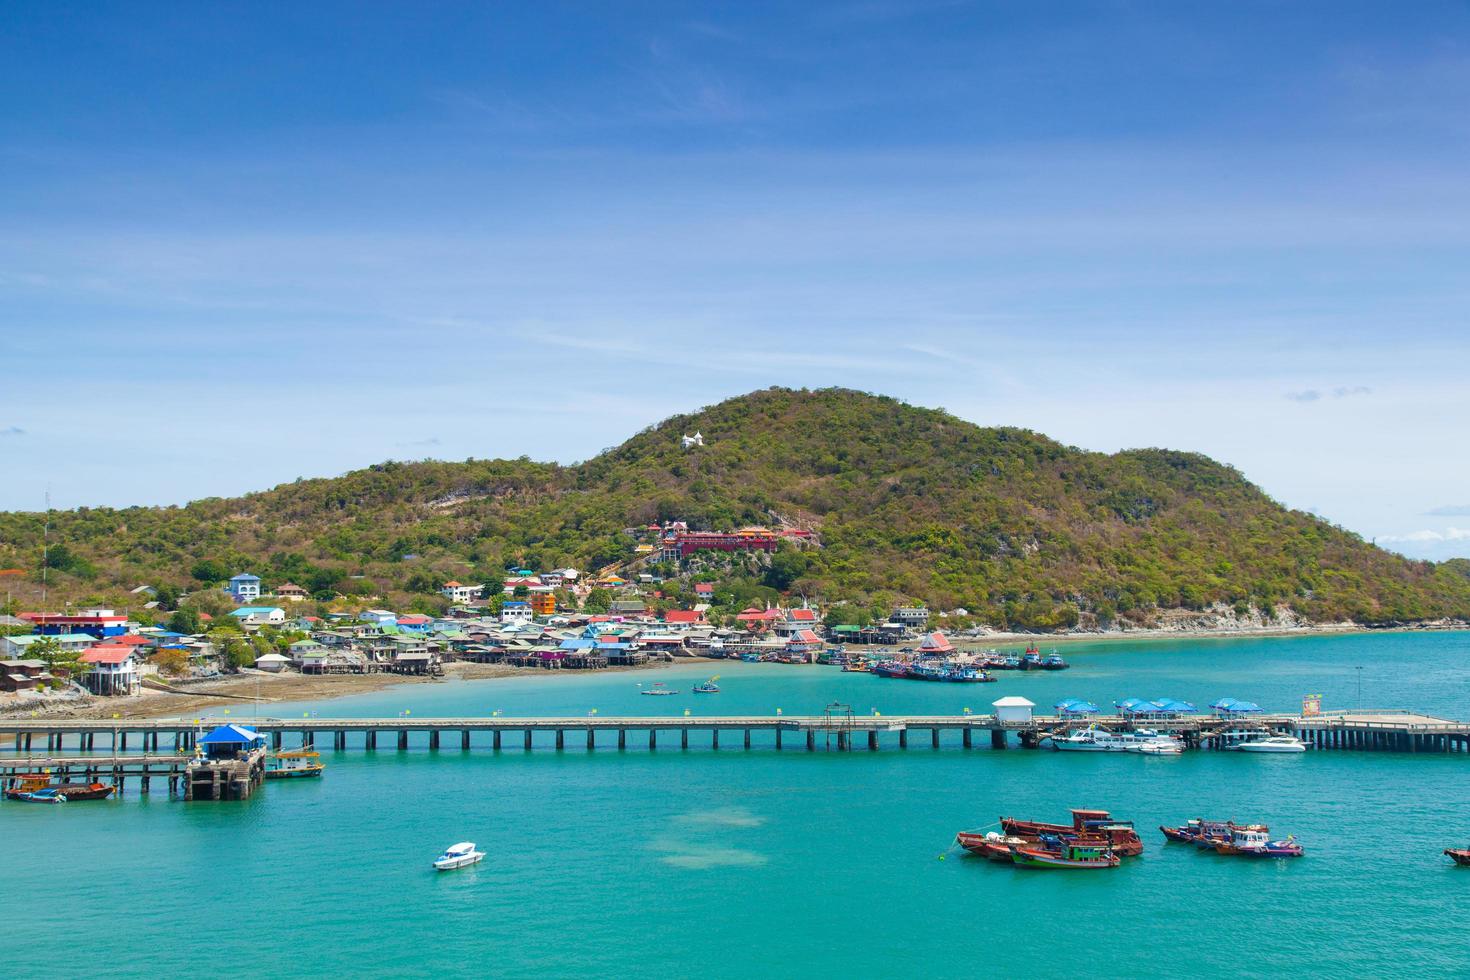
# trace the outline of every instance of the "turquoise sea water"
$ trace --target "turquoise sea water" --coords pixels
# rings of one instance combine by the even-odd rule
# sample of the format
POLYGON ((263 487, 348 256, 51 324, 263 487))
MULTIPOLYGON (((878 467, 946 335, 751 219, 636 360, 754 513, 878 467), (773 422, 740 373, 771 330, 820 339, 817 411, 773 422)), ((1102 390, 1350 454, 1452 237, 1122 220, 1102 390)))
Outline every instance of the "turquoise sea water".
MULTIPOLYGON (((163 795, 53 808, 0 804, 7 854, 0 872, 12 976, 71 976, 83 951, 91 974, 129 975, 236 970, 250 975, 749 976, 1037 976, 1470 975, 1470 869, 1454 869, 1440 850, 1470 844, 1470 756, 1324 752, 1286 758, 1198 752, 1175 758, 1075 754, 960 747, 957 734, 933 752, 924 733, 902 752, 888 735, 880 752, 777 751, 760 736, 749 753, 731 736, 717 753, 698 735, 685 752, 666 733, 656 754, 634 733, 625 753, 569 736, 566 751, 474 748, 440 748, 322 751, 330 769, 320 782, 268 785, 247 803, 183 803, 163 795), (970 858, 949 847, 956 830, 990 824, 1001 814, 1062 821, 1069 806, 1100 806, 1139 823, 1148 851, 1112 872, 1029 872, 970 858), (1305 841, 1309 856, 1296 862, 1234 860, 1164 843, 1155 826, 1199 815, 1266 822, 1305 841), (449 842, 472 839, 490 856, 475 869, 436 875, 428 861, 449 842)), ((1458 719, 1470 715, 1470 633, 1072 644, 1063 651, 1076 668, 1060 674, 1006 674, 998 684, 969 686, 887 680, 825 668, 731 663, 647 672, 533 677, 414 686, 334 702, 269 706, 273 716, 469 715, 683 714, 815 713, 835 699, 861 713, 984 712, 995 697, 1018 692, 1043 705, 1074 695, 1106 704, 1130 695, 1208 701, 1227 695, 1294 710, 1304 693, 1323 693, 1326 707, 1368 707, 1411 708, 1458 719), (641 698, 638 686, 660 680, 685 692, 677 698, 641 698), (688 687, 717 669, 723 694, 694 697, 688 687)))

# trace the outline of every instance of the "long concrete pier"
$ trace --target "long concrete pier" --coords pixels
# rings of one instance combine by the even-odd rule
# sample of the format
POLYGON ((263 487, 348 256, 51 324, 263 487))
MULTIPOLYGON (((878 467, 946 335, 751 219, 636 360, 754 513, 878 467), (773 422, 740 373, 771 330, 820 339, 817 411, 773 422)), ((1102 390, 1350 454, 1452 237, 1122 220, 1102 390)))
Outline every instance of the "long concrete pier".
POLYGON ((1115 730, 1146 727, 1178 733, 1193 748, 1221 748, 1230 732, 1249 731, 1296 735, 1317 749, 1470 753, 1470 722, 1452 721, 1404 711, 1351 711, 1312 716, 1266 715, 1235 719, 1206 716, 1161 720, 1099 715, 1084 719, 1037 715, 1026 721, 1003 720, 991 715, 788 715, 700 716, 438 717, 254 719, 239 717, 89 720, 63 719, 0 720, 0 739, 12 739, 15 752, 58 755, 69 745, 84 753, 104 749, 114 756, 127 753, 130 745, 145 752, 159 752, 162 743, 176 752, 190 752, 202 731, 228 720, 268 734, 277 749, 287 740, 339 750, 391 748, 408 749, 411 736, 431 749, 487 747, 492 749, 566 747, 569 737, 592 747, 629 748, 630 736, 653 750, 677 739, 680 748, 690 748, 691 735, 712 747, 752 747, 752 734, 759 733, 776 748, 879 749, 884 743, 907 749, 914 737, 938 749, 944 735, 970 749, 977 733, 987 736, 991 748, 1037 747, 1048 734, 1090 725, 1115 730))

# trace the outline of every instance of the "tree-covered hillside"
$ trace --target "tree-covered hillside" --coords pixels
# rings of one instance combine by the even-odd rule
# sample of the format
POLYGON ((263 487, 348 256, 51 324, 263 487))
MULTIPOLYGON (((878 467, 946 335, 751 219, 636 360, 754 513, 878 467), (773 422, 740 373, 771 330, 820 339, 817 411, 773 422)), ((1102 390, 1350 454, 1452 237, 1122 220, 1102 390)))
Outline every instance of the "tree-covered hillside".
MULTIPOLYGON (((50 566, 53 592, 69 598, 106 598, 138 583, 185 585, 242 569, 317 591, 429 593, 445 578, 494 580, 509 562, 532 567, 574 566, 593 569, 631 557, 635 541, 624 529, 668 518, 711 529, 780 522, 815 529, 821 544, 785 563, 783 584, 828 602, 922 601, 941 609, 964 607, 996 624, 1051 629, 1091 615, 1103 620, 1159 608, 1198 608, 1215 603, 1292 610, 1311 620, 1395 621, 1470 615, 1470 570, 1465 562, 1415 563, 1372 546, 1354 534, 1274 503, 1233 469, 1196 454, 1153 449, 1107 455, 1078 451, 1026 430, 979 427, 938 411, 847 390, 797 391, 772 388, 647 428, 618 447, 575 467, 517 461, 385 463, 332 479, 305 480, 233 500, 212 499, 170 508, 89 509, 52 514, 50 566), (679 437, 698 430, 706 444, 685 451, 679 437)), ((42 514, 0 514, 0 563, 23 568, 33 583, 41 563, 42 514)))

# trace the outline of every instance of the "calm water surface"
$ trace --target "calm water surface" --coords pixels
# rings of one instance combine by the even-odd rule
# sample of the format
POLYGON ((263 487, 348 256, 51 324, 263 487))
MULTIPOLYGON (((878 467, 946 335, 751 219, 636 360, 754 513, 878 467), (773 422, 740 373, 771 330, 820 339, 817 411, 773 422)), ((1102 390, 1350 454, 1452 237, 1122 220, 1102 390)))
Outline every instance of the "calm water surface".
MULTIPOLYGON (((956 734, 936 753, 923 735, 902 753, 889 735, 880 753, 776 752, 769 743, 710 751, 706 735, 650 754, 634 734, 627 753, 569 738, 566 752, 454 748, 323 752, 330 770, 319 783, 269 785, 248 803, 184 803, 162 795, 56 808, 0 804, 7 855, 1 872, 11 976, 71 976, 83 947, 89 973, 128 975, 237 971, 259 976, 354 973, 363 975, 868 976, 1227 976, 1280 974, 1470 976, 1470 869, 1454 869, 1439 851, 1470 843, 1470 756, 1322 752, 1283 758, 1195 752, 1176 759, 959 748, 956 734), (1077 805, 1106 807, 1139 823, 1149 849, 1114 872, 1026 872, 966 857, 949 847, 955 832, 1011 815, 1055 820, 1077 805), (1199 815, 1262 821, 1307 843, 1308 857, 1294 862, 1231 860, 1164 843, 1155 826, 1199 815), (427 866, 440 848, 468 838, 490 855, 477 868, 441 876, 427 866)), ((1072 695, 1107 704, 1127 696, 1184 698, 1202 705, 1227 694, 1287 711, 1306 693, 1323 693, 1326 707, 1402 707, 1460 718, 1470 715, 1470 634, 1433 634, 1067 645, 1071 672, 1004 675, 997 685, 969 686, 892 681, 820 667, 732 664, 648 672, 447 682, 322 703, 269 706, 272 716, 504 715, 815 713, 835 699, 862 713, 985 711, 995 697, 1018 692, 1045 706, 1072 695), (688 688, 717 669, 723 694, 694 697, 688 688), (656 679, 685 693, 647 699, 637 692, 656 679)))

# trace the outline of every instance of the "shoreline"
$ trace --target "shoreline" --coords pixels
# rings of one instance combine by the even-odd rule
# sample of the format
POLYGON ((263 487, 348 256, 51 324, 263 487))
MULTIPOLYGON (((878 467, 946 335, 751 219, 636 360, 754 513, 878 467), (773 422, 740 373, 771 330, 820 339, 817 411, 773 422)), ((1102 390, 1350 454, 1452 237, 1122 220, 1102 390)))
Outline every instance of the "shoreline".
MULTIPOLYGON (((58 703, 35 709, 37 717, 90 719, 101 718, 157 719, 235 706, 243 709, 289 701, 331 701, 405 685, 445 683, 455 681, 541 677, 563 673, 502 665, 456 662, 445 665, 445 675, 437 677, 382 673, 362 675, 315 675, 254 673, 234 675, 195 685, 186 693, 147 688, 139 696, 121 699, 94 698, 75 704, 58 703)), ((1362 634, 1466 631, 1470 624, 1454 623, 1375 628, 1348 623, 1301 626, 1204 629, 1192 628, 1119 630, 1047 634, 998 632, 980 637, 955 637, 952 641, 957 650, 971 651, 1021 643, 1056 645, 1129 641, 1248 639, 1362 634)), ((593 673, 667 670, 678 665, 719 664, 729 660, 704 657, 679 657, 670 662, 656 662, 636 667, 613 667, 593 673)), ((0 713, 0 718, 24 717, 29 714, 15 705, 0 713)), ((871 647, 864 649, 877 654, 888 648, 871 647)))

